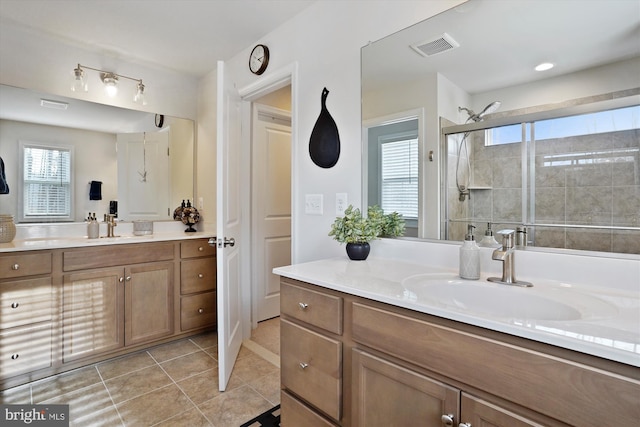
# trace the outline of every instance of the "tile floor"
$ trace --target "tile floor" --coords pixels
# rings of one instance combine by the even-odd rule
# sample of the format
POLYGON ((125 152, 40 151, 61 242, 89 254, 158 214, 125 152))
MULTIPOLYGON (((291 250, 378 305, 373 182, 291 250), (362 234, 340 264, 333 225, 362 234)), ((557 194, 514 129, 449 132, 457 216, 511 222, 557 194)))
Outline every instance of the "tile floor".
POLYGON ((189 426, 236 427, 280 403, 280 369, 275 363, 279 358, 279 317, 261 323, 253 333, 251 345, 242 347, 233 371, 226 392, 218 392, 217 365, 217 337, 215 333, 205 334, 163 345, 0 392, 0 402, 10 404, 70 404, 70 426, 168 426, 172 427, 189 426))

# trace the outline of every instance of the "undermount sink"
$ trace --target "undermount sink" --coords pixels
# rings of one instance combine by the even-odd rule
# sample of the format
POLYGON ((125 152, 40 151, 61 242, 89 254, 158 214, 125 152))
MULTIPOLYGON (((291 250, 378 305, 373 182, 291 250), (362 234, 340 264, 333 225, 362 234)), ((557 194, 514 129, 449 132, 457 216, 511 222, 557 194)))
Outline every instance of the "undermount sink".
POLYGON ((403 283, 408 298, 425 303, 470 314, 512 319, 518 321, 534 320, 543 321, 570 321, 588 318, 612 316, 617 311, 613 306, 598 298, 570 289, 546 286, 527 288, 491 283, 484 281, 469 281, 460 279, 456 274, 425 274, 409 277, 403 283))

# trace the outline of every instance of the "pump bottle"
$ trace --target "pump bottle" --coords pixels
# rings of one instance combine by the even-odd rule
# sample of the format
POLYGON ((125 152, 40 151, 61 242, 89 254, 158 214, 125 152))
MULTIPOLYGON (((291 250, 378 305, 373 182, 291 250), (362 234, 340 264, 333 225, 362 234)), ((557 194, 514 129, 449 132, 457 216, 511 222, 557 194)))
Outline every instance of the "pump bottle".
POLYGON ((485 234, 485 235, 482 239, 478 244, 481 247, 486 247, 497 248, 501 246, 496 240, 493 234, 493 232, 491 226, 491 222, 487 223, 487 228, 485 234))
POLYGON ((465 235, 465 239, 460 249, 459 271, 460 277, 464 279, 477 280, 480 278, 480 250, 475 240, 472 229, 476 227, 470 224, 469 223, 467 235, 465 235))

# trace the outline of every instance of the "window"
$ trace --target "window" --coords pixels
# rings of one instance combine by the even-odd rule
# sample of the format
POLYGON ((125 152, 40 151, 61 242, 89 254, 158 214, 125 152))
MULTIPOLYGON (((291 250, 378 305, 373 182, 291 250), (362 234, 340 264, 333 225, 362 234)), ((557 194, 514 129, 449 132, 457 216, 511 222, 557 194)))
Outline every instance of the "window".
POLYGON ((40 221, 44 222, 73 221, 72 206, 73 193, 72 178, 72 166, 73 148, 66 146, 49 146, 41 144, 26 142, 20 142, 22 162, 22 180, 20 211, 20 221, 25 222, 40 221))
POLYGON ((387 213, 395 211, 403 215, 404 219, 417 219, 418 215, 418 138, 388 142, 384 142, 380 145, 381 173, 381 208, 387 213))

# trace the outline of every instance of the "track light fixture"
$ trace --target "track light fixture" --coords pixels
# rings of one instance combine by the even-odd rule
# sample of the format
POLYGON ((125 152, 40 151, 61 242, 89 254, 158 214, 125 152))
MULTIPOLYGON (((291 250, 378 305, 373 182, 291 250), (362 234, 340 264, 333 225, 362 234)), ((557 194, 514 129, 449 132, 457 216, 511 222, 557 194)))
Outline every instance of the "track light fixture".
POLYGON ((118 91, 118 85, 119 79, 125 79, 137 82, 135 94, 132 101, 141 105, 146 105, 146 101, 144 92, 145 86, 142 81, 142 79, 138 79, 95 68, 78 64, 73 72, 74 76, 73 82, 70 89, 75 92, 88 92, 88 86, 84 74, 85 69, 98 72, 101 80, 105 86, 106 94, 112 97, 116 96, 118 91))

